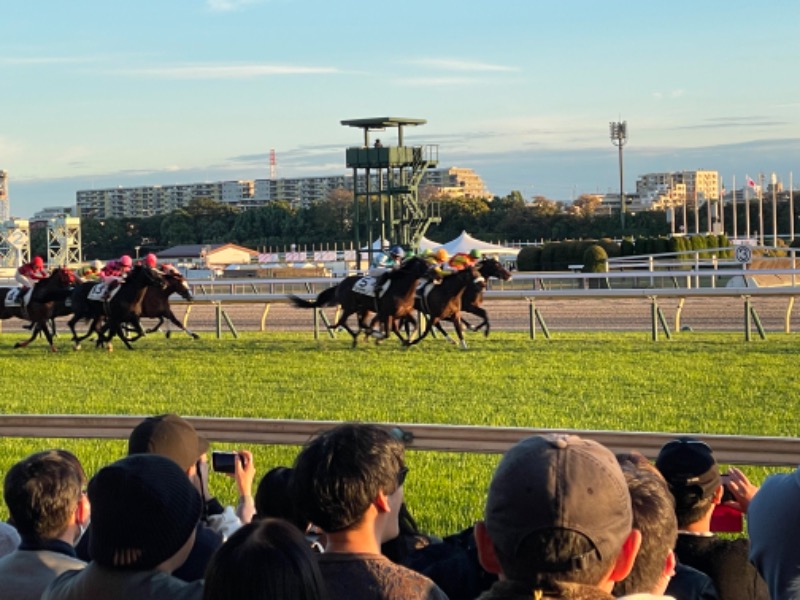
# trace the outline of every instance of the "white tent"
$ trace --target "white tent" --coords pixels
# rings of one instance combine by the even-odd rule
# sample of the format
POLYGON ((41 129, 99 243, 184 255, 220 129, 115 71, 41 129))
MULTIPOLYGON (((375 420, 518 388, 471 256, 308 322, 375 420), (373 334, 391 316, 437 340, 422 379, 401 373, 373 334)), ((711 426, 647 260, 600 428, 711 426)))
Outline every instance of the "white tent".
POLYGON ((520 249, 507 247, 479 240, 469 235, 465 230, 458 237, 444 244, 434 246, 434 249, 442 247, 451 255, 458 253, 469 253, 472 249, 477 249, 486 254, 511 255, 515 256, 519 253, 520 249))

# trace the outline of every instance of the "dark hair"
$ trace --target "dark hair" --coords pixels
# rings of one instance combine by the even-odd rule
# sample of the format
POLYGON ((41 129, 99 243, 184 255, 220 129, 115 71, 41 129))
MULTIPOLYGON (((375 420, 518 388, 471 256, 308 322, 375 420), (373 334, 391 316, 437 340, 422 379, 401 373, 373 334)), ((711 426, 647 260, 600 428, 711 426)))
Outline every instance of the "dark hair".
POLYGON ((324 583, 314 556, 302 534, 294 526, 283 520, 268 518, 242 526, 212 556, 205 573, 203 600, 281 600, 287 598, 302 600, 325 600, 327 596, 324 583))
POLYGON ((555 590, 559 583, 579 583, 593 586, 599 583, 603 576, 610 570, 617 558, 616 555, 601 559, 591 540, 577 531, 560 528, 551 528, 536 531, 525 537, 517 549, 514 556, 507 556, 495 545, 495 551, 507 579, 528 584, 532 587, 547 590, 555 590))
POLYGON ((289 487, 293 469, 280 465, 268 471, 262 478, 258 484, 254 500, 256 512, 255 517, 259 519, 270 517, 285 519, 304 531, 309 522, 300 516, 289 487))
POLYGON ((72 453, 64 450, 48 450, 31 455, 11 467, 4 480, 4 498, 14 525, 22 536, 28 536, 37 539, 50 539, 59 537, 66 529, 80 499, 86 482, 86 478, 79 461, 72 453))
POLYGON ((673 499, 665 482, 659 474, 653 472, 654 467, 635 467, 630 463, 623 465, 623 472, 630 491, 633 511, 633 527, 641 531, 642 541, 632 570, 625 580, 615 583, 614 596, 630 595, 636 593, 652 593, 663 573, 667 556, 674 548, 677 538, 677 523, 673 499))
POLYGON ((702 498, 702 493, 697 491, 700 488, 678 489, 674 488, 670 488, 675 501, 675 510, 679 528, 685 528, 703 518, 713 506, 713 497, 702 498))
POLYGON ((362 424, 343 424, 322 434, 313 440, 301 451, 296 460, 290 486, 291 493, 303 515, 326 532, 338 532, 359 522, 380 491, 390 494, 398 489, 398 474, 403 467, 404 446, 386 430, 374 425, 362 424))

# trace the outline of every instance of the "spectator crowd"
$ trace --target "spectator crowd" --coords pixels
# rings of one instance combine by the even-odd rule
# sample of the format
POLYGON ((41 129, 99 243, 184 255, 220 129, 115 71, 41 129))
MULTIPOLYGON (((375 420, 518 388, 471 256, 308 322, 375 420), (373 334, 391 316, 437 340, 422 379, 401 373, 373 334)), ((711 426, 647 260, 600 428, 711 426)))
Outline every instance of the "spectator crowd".
POLYGON ((103 467, 89 480, 77 456, 62 449, 46 450, 21 459, 9 469, 2 486, 10 520, 0 525, 0 597, 4 600, 285 600, 518 600, 613 600, 796 600, 800 586, 800 548, 793 535, 800 532, 800 471, 770 476, 759 489, 736 467, 722 474, 711 447, 700 439, 681 437, 664 444, 654 463, 635 451, 616 455, 593 440, 562 434, 529 437, 516 443, 503 455, 488 486, 483 519, 470 527, 441 539, 420 532, 404 500, 403 485, 409 474, 403 442, 391 428, 347 422, 316 436, 299 452, 293 465, 271 468, 254 488, 256 469, 251 452, 215 453, 189 422, 173 413, 146 418, 129 435, 127 456, 103 467), (209 468, 231 474, 239 496, 237 506, 223 506, 209 490, 209 468), (746 515, 747 537, 740 531, 746 515))

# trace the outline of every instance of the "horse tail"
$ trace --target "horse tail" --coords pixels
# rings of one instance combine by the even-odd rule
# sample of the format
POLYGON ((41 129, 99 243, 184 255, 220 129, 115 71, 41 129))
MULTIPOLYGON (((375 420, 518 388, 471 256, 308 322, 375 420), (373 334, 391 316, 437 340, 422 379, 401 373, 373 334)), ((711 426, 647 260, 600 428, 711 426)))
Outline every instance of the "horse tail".
POLYGON ((309 301, 294 295, 289 295, 289 299, 296 307, 305 308, 316 308, 328 306, 332 306, 338 304, 336 297, 336 293, 338 286, 333 286, 320 293, 315 300, 309 301))

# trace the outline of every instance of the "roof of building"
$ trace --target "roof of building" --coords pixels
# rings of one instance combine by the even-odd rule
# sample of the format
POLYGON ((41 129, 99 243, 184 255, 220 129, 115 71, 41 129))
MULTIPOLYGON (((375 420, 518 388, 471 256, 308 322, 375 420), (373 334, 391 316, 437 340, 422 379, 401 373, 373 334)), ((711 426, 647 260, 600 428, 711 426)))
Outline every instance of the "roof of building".
POLYGON ((225 245, 223 244, 189 244, 187 245, 178 245, 159 252, 158 255, 160 259, 175 258, 199 258, 204 251, 214 250, 225 245))
POLYGON ((424 119, 392 117, 376 117, 374 118, 366 118, 347 120, 342 120, 341 124, 345 126, 373 129, 382 129, 388 127, 411 126, 422 125, 428 122, 424 119))

